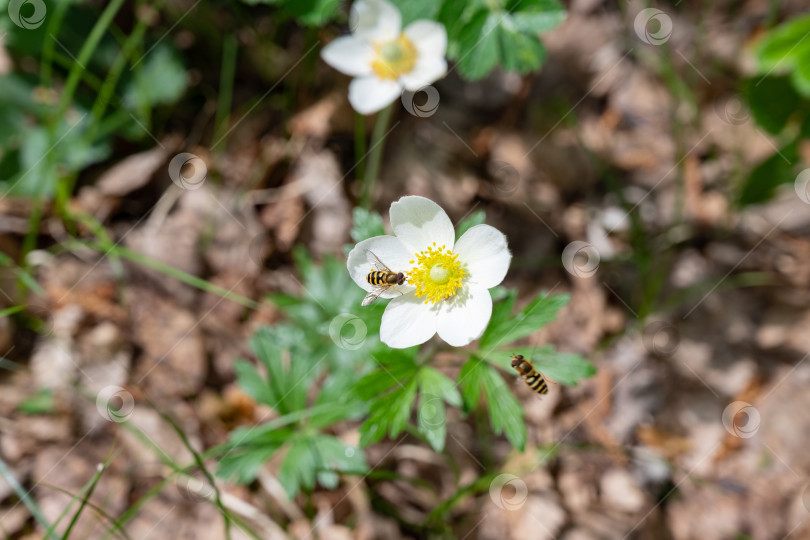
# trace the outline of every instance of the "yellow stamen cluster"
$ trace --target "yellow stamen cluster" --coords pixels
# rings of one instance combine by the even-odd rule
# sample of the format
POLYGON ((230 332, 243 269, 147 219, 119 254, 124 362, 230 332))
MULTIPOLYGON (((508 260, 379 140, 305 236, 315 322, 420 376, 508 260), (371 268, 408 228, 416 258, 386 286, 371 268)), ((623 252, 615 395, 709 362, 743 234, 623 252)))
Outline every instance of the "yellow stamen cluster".
POLYGON ((425 303, 435 303, 455 295, 467 273, 458 260, 458 255, 449 250, 443 245, 434 250, 436 245, 434 241, 433 246, 416 254, 416 259, 408 262, 417 265, 408 272, 408 283, 416 287, 415 293, 417 297, 425 297, 425 303))
POLYGON ((371 66, 373 71, 379 78, 395 80, 402 75, 411 72, 416 64, 417 54, 417 49, 411 40, 402 33, 398 38, 388 41, 374 44, 375 54, 375 58, 372 62, 371 66))

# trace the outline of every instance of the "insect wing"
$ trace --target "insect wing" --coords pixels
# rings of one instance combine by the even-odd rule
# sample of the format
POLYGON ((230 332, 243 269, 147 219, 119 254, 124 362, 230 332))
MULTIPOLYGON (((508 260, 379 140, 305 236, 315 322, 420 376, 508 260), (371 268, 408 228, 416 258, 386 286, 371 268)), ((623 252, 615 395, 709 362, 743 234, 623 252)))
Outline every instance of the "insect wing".
POLYGON ((366 295, 361 303, 361 306, 366 306, 370 304, 380 297, 380 295, 389 287, 385 286, 377 286, 371 291, 366 295))
POLYGON ((391 273, 392 271, 374 254, 371 250, 367 250, 367 259, 369 263, 379 271, 382 271, 391 273))

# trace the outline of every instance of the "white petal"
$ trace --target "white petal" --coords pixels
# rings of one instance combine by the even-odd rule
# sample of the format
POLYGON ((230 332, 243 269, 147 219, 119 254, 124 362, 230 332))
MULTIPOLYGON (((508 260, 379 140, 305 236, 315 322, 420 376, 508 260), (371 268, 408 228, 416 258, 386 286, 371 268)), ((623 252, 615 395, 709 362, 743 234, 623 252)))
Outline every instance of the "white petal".
POLYGON ((384 0, 357 0, 352 6, 350 13, 350 26, 355 36, 371 41, 380 41, 394 39, 401 33, 401 15, 398 9, 392 4, 384 0))
POLYGON ((373 76, 353 79, 349 86, 349 100, 354 109, 359 113, 365 115, 372 114, 379 111, 399 98, 402 91, 402 87, 397 81, 387 80, 383 80, 373 76))
POLYGON ((418 50, 420 57, 430 58, 435 59, 444 58, 446 52, 447 42, 447 34, 444 25, 437 22, 426 20, 419 20, 412 23, 404 29, 403 33, 411 40, 418 50))
POLYGON ((464 233, 455 244, 453 251, 459 255, 459 261, 466 266, 469 273, 468 283, 475 286, 486 288, 494 287, 502 282, 509 267, 511 259, 511 254, 508 249, 505 235, 493 227, 483 224, 474 226, 464 233))
POLYGON ((464 346, 481 337, 489 322, 492 312, 492 301, 488 290, 484 288, 473 287, 464 289, 450 301, 440 302, 441 308, 438 315, 437 330, 440 337, 451 346, 459 347, 464 346))
POLYGON ((372 73, 371 65, 374 55, 373 46, 368 42, 353 36, 343 36, 334 40, 323 48, 321 52, 321 57, 332 67, 341 72, 351 76, 364 76, 372 73))
POLYGON ((400 81, 407 90, 414 92, 432 84, 443 77, 447 71, 447 63, 444 58, 423 60, 420 58, 412 71, 406 74, 400 75, 400 81))
POLYGON ((403 32, 414 44, 418 52, 417 62, 412 71, 399 77, 401 81, 407 90, 414 92, 433 83, 444 76, 447 70, 447 64, 445 57, 447 42, 447 34, 444 26, 436 21, 420 20, 409 25, 403 32))
POLYGON ((435 242, 438 247, 445 246, 450 250, 453 246, 455 235, 454 227, 450 219, 441 207, 429 199, 418 196, 404 196, 390 206, 390 216, 391 226, 394 234, 410 248, 414 254, 430 246, 435 242))
POLYGON ((438 307, 433 304, 425 304, 423 299, 415 297, 414 293, 397 297, 390 301, 383 314, 381 322, 380 335, 381 341, 392 348, 406 348, 426 342, 436 333, 438 307))
MULTIPOLYGON (((371 291, 375 287, 366 281, 366 277, 370 271, 376 269, 368 261, 367 251, 371 251, 390 269, 396 272, 408 270, 411 266, 408 261, 412 258, 407 247, 396 237, 387 235, 369 238, 358 243, 348 255, 347 266, 350 275, 357 285, 367 291, 371 291)), ((393 298, 414 290, 414 286, 405 285, 392 287, 380 295, 381 298, 393 298)))

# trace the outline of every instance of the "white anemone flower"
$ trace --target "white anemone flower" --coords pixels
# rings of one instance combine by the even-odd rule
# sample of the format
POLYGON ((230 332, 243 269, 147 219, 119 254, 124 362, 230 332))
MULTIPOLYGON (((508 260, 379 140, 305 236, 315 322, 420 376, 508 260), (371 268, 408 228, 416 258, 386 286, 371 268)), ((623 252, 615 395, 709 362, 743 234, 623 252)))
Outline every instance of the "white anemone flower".
POLYGON ((381 341, 393 348, 404 348, 424 343, 436 333, 451 346, 464 346, 481 336, 488 324, 492 313, 492 300, 488 290, 500 284, 506 275, 511 259, 505 235, 490 225, 474 225, 455 242, 455 229, 444 210, 433 201, 420 196, 405 196, 390 206, 390 219, 393 236, 388 235, 373 237, 358 243, 349 254, 347 264, 352 279, 367 292, 376 288, 367 281, 368 274, 376 269, 369 261, 369 250, 393 272, 404 272, 408 278, 404 284, 391 286, 381 293, 380 298, 391 298, 382 317, 380 333, 381 341))
POLYGON ((447 32, 442 24, 428 20, 416 20, 403 30, 400 11, 386 0, 358 0, 352 7, 351 17, 352 35, 337 38, 321 50, 321 57, 335 69, 354 77, 349 86, 349 100, 354 109, 361 114, 371 114, 382 109, 396 100, 404 90, 415 92, 443 77, 448 69, 445 55, 447 44, 447 32))

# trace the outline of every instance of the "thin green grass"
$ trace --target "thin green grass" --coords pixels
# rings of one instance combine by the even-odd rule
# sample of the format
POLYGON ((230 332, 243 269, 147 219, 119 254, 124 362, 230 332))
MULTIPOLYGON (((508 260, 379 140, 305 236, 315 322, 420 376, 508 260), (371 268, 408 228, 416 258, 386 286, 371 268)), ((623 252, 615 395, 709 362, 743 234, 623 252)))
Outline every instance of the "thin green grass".
MULTIPOLYGON (((18 481, 4 461, 0 458, 0 474, 27 508, 36 521, 44 528, 50 531, 52 526, 48 524, 47 520, 34 500, 29 495, 30 491, 26 491, 18 481)), ((51 532, 46 534, 44 538, 54 538, 58 540, 56 535, 51 532)))

